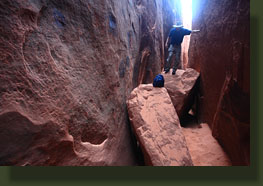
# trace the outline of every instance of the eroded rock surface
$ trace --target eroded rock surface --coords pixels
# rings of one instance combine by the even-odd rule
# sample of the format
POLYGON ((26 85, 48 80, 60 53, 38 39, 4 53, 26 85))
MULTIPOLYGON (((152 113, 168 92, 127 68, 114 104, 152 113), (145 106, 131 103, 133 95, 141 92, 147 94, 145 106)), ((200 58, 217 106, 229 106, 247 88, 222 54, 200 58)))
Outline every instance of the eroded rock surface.
POLYGON ((81 0, 77 2, 73 0, 34 0, 1 0, 0 5, 0 109, 0 126, 1 130, 0 141, 0 165, 136 165, 135 155, 132 147, 127 123, 126 104, 126 99, 135 84, 149 80, 161 70, 163 43, 162 31, 163 27, 162 1, 131 0, 127 1, 89 0, 81 0))
POLYGON ((250 103, 250 97, 241 90, 237 83, 231 77, 227 77, 225 81, 221 92, 222 94, 219 100, 219 104, 215 115, 212 127, 213 134, 218 140, 222 145, 231 158, 233 165, 250 165, 250 117, 249 113, 250 103))
POLYGON ((133 90, 127 102, 128 109, 130 121, 138 139, 143 152, 146 165, 163 166, 191 166, 192 162, 180 124, 179 119, 172 104, 171 99, 166 89, 164 88, 155 88, 150 84, 143 84, 133 90))
POLYGON ((182 128, 186 139, 187 144, 194 166, 232 166, 231 162, 229 158, 216 139, 212 136, 212 132, 208 124, 204 124, 197 125, 197 124, 193 125, 186 128, 182 128))
POLYGON ((167 90, 170 96, 177 113, 180 119, 187 115, 193 104, 194 104, 195 94, 197 94, 197 90, 196 87, 198 82, 197 81, 200 75, 196 70, 189 68, 185 69, 187 70, 182 70, 178 69, 175 75, 172 75, 172 70, 168 73, 167 74, 163 73, 163 74, 165 81, 165 87, 167 90))
POLYGON ((198 0, 194 2, 194 12, 193 29, 201 29, 200 33, 192 34, 189 52, 189 67, 193 68, 200 72, 201 70, 201 92, 202 100, 200 116, 202 120, 207 121, 211 126, 217 107, 218 102, 225 79, 227 74, 232 74, 237 81, 243 92, 249 93, 250 89, 250 34, 249 1, 245 1, 239 0, 235 1, 221 0, 223 1, 209 0, 198 0))
MULTIPOLYGON (((199 121, 209 124, 213 131, 216 130, 213 134, 217 133, 218 138, 224 147, 234 147, 227 150, 232 161, 238 161, 240 165, 248 165, 248 162, 244 155, 242 148, 248 149, 246 144, 250 142, 241 142, 243 138, 249 131, 250 121, 246 119, 246 124, 244 125, 236 121, 240 120, 238 115, 234 114, 230 109, 237 110, 242 115, 249 119, 250 111, 249 107, 245 107, 239 108, 243 100, 236 101, 236 99, 219 99, 230 94, 222 91, 227 90, 223 88, 227 76, 232 76, 232 80, 236 82, 234 87, 229 86, 229 92, 235 92, 239 90, 237 97, 247 96, 246 99, 249 99, 250 93, 250 19, 249 12, 250 8, 249 1, 238 0, 234 1, 224 0, 220 1, 214 0, 195 0, 193 6, 194 14, 193 29, 201 29, 200 33, 192 34, 189 52, 189 67, 193 68, 200 72, 201 70, 199 102, 199 121), (218 109, 218 106, 223 104, 230 107, 225 109, 226 113, 217 115, 215 122, 220 122, 220 124, 213 125, 215 115, 218 109), (243 160, 235 159, 239 153, 243 160), (240 141, 242 147, 235 148, 240 141), (222 115, 229 115, 228 117, 233 119, 227 119, 222 115), (238 129, 243 128, 242 131, 238 129)), ((248 141, 250 137, 245 137, 248 141)))

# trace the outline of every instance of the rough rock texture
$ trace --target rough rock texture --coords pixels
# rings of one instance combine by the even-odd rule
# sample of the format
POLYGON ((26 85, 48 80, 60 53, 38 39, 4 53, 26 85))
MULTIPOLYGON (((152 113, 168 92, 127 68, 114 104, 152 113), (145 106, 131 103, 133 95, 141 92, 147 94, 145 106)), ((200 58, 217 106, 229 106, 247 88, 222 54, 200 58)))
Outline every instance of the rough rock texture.
POLYGON ((190 43, 191 35, 188 35, 184 36, 184 38, 182 43, 182 47, 181 62, 181 69, 186 69, 188 65, 188 56, 190 43))
POLYGON ((185 128, 182 128, 186 139, 187 144, 194 166, 230 166, 232 165, 230 159, 219 144, 217 140, 212 136, 212 132, 210 128, 207 124, 202 123, 202 124, 185 128))
POLYGON ((163 43, 162 1, 132 0, 127 1, 107 0, 81 0, 77 1, 69 0, 12 0, 0 0, 0 128, 0 165, 135 165, 136 161, 130 139, 126 109, 126 98, 136 83, 148 81, 161 70, 163 43))
POLYGON ((154 0, 156 1, 136 0, 136 11, 140 13, 138 14, 140 29, 134 33, 138 33, 138 37, 140 40, 137 45, 139 46, 139 53, 136 58, 134 66, 133 77, 133 86, 135 87, 142 83, 150 83, 156 74, 157 75, 161 70, 161 65, 163 62, 164 41, 163 40, 163 24, 162 13, 163 15, 162 6, 162 1, 154 0))
POLYGON ((250 117, 249 113, 250 103, 250 97, 240 89, 237 82, 230 78, 232 77, 227 77, 221 92, 223 92, 219 100, 219 104, 214 119, 212 128, 213 130, 213 136, 215 136, 222 145, 231 158, 233 165, 249 165, 250 163, 250 117), (227 133, 226 131, 232 131, 227 133))
POLYGON ((145 85, 141 85, 133 90, 127 102, 128 111, 130 120, 133 128, 136 134, 138 140, 141 146, 143 152, 146 165, 163 166, 191 166, 192 162, 180 124, 179 119, 172 104, 171 100, 167 91, 165 88, 155 88, 150 84, 145 85))
POLYGON ((194 103, 195 96, 197 89, 197 81, 200 75, 196 70, 189 68, 185 69, 187 70, 177 70, 175 75, 172 75, 172 70, 171 72, 166 74, 164 72, 163 74, 165 81, 165 87, 167 90, 170 96, 177 113, 180 119, 187 115, 189 111, 194 103))
MULTIPOLYGON (((227 96, 226 89, 222 88, 227 76, 231 77, 234 82, 235 86, 229 86, 230 92, 234 92, 238 93, 237 97, 248 96, 245 98, 249 100, 250 92, 250 32, 249 1, 237 0, 223 0, 219 1, 215 0, 195 0, 193 5, 194 9, 193 29, 201 29, 200 33, 191 36, 189 56, 189 66, 201 72, 200 84, 199 107, 199 118, 200 122, 208 123, 212 129, 218 131, 212 133, 218 133, 218 140, 222 142, 222 145, 232 147, 228 152, 233 163, 236 161, 234 154, 238 154, 242 157, 242 161, 237 160, 240 165, 247 165, 248 161, 243 156, 243 150, 248 150, 247 145, 248 141, 244 142, 242 139, 249 139, 247 135, 249 131, 249 125, 250 121, 246 119, 246 124, 244 128, 242 124, 237 122, 233 124, 233 119, 229 120, 217 118, 214 122, 220 122, 220 124, 213 124, 215 114, 220 104, 229 105, 229 108, 225 109, 228 112, 223 115, 228 115, 236 121, 240 120, 239 116, 233 113, 230 108, 243 115, 247 118, 249 118, 250 109, 242 100, 236 101, 232 99, 218 99, 221 97, 227 96), (234 145, 240 142, 240 148, 234 145)), ((221 114, 217 117, 223 117, 221 114)))

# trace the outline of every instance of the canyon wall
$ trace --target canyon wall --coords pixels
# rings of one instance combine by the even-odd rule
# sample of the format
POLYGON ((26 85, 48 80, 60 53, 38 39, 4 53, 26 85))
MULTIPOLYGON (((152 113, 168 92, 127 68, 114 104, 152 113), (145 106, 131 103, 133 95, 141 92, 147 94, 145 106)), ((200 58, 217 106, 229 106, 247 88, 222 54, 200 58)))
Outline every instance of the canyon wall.
POLYGON ((220 1, 214 0, 195 0, 193 6, 193 29, 200 29, 201 33, 192 34, 189 52, 189 67, 193 68, 201 73, 198 116, 200 122, 207 122, 212 129, 214 135, 229 155, 232 161, 233 165, 249 165, 249 160, 250 114, 250 45, 250 28, 249 5, 249 1, 237 0, 224 0, 220 1))
POLYGON ((151 82, 153 77, 160 72, 164 60, 163 33, 172 18, 163 14, 163 9, 171 12, 168 1, 127 0, 86 0, 75 1, 71 0, 16 0, 12 1, 4 0, 0 3, 0 144, 0 165, 136 165, 137 161, 130 132, 125 101, 132 89, 140 83, 151 82))

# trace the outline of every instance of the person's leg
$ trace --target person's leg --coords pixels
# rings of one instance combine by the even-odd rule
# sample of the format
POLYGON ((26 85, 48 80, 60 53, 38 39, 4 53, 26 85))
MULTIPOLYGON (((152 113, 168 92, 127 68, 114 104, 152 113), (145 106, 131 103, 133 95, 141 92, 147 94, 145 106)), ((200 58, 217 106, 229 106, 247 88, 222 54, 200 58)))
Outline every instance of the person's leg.
POLYGON ((168 73, 170 69, 172 56, 173 56, 174 49, 172 45, 171 44, 168 50, 169 54, 168 53, 168 57, 166 61, 165 69, 164 69, 166 73, 168 73))
POLYGON ((173 76, 176 72, 176 71, 178 68, 180 64, 181 58, 181 45, 177 46, 175 46, 175 60, 173 70, 173 74, 172 72, 173 76))

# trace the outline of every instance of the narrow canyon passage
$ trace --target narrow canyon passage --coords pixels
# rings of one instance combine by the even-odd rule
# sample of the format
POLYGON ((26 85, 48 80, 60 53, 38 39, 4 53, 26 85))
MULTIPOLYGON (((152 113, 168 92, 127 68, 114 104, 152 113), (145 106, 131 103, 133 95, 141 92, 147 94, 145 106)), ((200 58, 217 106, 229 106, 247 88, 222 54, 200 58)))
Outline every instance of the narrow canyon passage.
POLYGON ((199 124, 198 120, 194 113, 196 112, 195 108, 195 99, 198 92, 197 86, 199 81, 199 73, 193 69, 188 68, 185 70, 178 70, 175 76, 171 72, 167 74, 163 73, 165 82, 164 84, 164 88, 153 87, 153 84, 143 84, 133 90, 130 97, 127 102, 129 117, 134 132, 143 153, 142 152, 146 165, 153 165, 158 166, 162 165, 191 166, 231 166, 231 161, 218 142, 212 135, 212 132, 208 124, 204 123, 199 124))
POLYGON ((209 124, 204 124, 206 123, 194 126, 183 127, 183 132, 185 136, 187 145, 193 162, 194 166, 231 166, 231 162, 227 155, 222 148, 218 143, 214 137, 212 136, 212 132, 208 125, 209 124))
POLYGON ((153 88, 152 83, 157 74, 161 74, 167 58, 168 50, 165 45, 168 36, 176 21, 182 21, 181 0, 76 0, 0 0, 0 158, 0 166, 132 166, 136 165, 179 166, 208 165, 250 165, 250 96, 249 25, 249 10, 249 1, 237 0, 193 0, 193 10, 185 8, 193 13, 192 30, 200 30, 199 34, 194 34, 184 41, 191 42, 183 46, 182 64, 175 74, 164 74, 165 86, 158 89, 153 88), (196 101, 196 117, 201 127, 180 127, 182 118, 192 107, 195 98, 196 101), (229 158, 225 156, 218 143, 223 147, 229 158), (137 140, 133 141, 132 127, 137 140), (138 140, 142 149, 136 149, 138 140))
POLYGON ((222 148, 216 139, 212 136, 212 132, 208 124, 204 123, 198 124, 196 118, 189 114, 187 120, 180 124, 182 124, 183 133, 186 139, 186 141, 194 166, 231 166, 231 162, 228 156, 222 148))
MULTIPOLYGON (((192 115, 188 114, 183 117, 185 118, 180 117, 180 125, 181 123, 183 133, 185 137, 187 146, 193 162, 193 166, 231 166, 231 162, 229 158, 225 152, 216 139, 212 136, 212 132, 209 125, 207 123, 203 123, 199 124, 196 117, 192 115)), ((192 30, 192 0, 182 0, 178 1, 178 0, 174 2, 181 5, 181 11, 180 13, 184 28, 192 30)), ((181 60, 180 68, 185 70, 188 66, 188 55, 190 44, 191 39, 191 35, 185 36, 182 43, 181 60)), ((183 84, 177 87, 179 89, 183 89, 182 87, 188 84, 183 84)), ((180 79, 174 79, 173 82, 180 81, 180 79)), ((173 56, 173 61, 175 61, 175 56, 173 56)), ((178 20, 178 18, 174 21, 178 20)))

